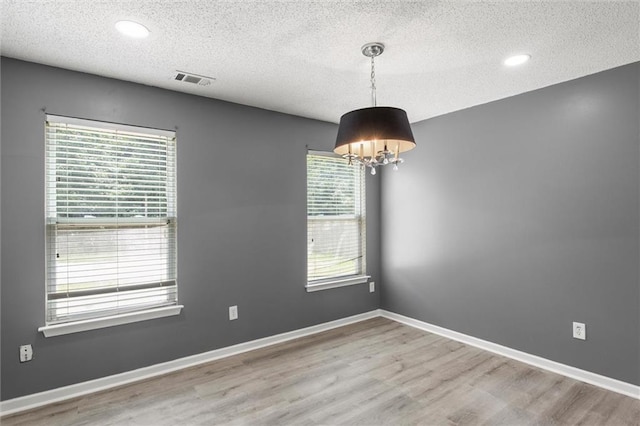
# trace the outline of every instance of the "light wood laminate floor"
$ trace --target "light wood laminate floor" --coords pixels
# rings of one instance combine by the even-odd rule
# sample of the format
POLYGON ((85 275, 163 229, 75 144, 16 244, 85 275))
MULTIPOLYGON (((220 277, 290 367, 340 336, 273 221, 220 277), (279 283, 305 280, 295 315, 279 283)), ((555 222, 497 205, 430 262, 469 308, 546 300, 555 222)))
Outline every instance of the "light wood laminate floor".
POLYGON ((586 384, 382 318, 376 318, 319 334, 220 360, 141 382, 55 404, 1 419, 2 425, 182 425, 242 424, 259 425, 321 424, 390 425, 414 424, 433 425, 554 425, 571 424, 594 425, 640 425, 640 401, 586 384))

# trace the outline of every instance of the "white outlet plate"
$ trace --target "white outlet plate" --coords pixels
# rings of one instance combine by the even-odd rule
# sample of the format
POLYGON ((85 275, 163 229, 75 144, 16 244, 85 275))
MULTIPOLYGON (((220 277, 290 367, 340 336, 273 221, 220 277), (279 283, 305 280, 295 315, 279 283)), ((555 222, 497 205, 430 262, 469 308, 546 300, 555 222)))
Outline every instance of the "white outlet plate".
POLYGON ((573 322, 573 338, 579 339, 582 340, 586 340, 586 327, 585 323, 573 322))
POLYGON ((22 363, 27 362, 32 360, 33 354, 33 350, 31 345, 30 344, 28 345, 22 345, 21 344, 19 354, 20 352, 20 362, 22 363))
POLYGON ((375 282, 369 282, 369 292, 371 293, 375 292, 375 282))
POLYGON ((238 309, 237 305, 235 305, 229 307, 229 320, 234 320, 238 319, 238 309))

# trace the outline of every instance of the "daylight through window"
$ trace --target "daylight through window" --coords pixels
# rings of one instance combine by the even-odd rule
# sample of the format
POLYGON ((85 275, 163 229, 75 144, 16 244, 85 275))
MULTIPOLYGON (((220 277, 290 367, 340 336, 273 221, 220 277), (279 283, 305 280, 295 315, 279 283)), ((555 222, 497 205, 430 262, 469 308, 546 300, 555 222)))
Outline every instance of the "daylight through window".
POLYGON ((47 254, 46 311, 47 325, 143 310, 177 303, 176 206, 176 141, 174 132, 110 124, 48 115, 46 123, 46 250, 47 254))
POLYGON ((361 167, 349 165, 347 160, 331 154, 309 153, 307 157, 307 244, 308 284, 352 276, 359 276, 366 274, 365 201, 365 188, 364 173, 361 167))

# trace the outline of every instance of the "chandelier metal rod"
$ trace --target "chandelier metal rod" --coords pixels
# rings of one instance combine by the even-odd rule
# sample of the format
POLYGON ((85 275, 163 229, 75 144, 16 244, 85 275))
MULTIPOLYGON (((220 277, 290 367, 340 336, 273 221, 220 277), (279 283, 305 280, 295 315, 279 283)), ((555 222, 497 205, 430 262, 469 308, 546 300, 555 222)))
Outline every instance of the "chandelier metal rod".
POLYGON ((371 89, 372 105, 373 107, 377 107, 376 91, 375 70, 375 64, 374 60, 375 56, 371 55, 371 73, 370 77, 371 81, 371 89))

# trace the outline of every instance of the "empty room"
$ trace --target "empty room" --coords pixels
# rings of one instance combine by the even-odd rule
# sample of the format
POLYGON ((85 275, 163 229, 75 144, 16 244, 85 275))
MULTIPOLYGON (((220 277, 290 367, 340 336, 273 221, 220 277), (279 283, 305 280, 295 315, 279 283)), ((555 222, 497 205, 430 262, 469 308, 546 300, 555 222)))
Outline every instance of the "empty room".
POLYGON ((0 0, 0 269, 0 424, 5 425, 570 425, 640 425, 640 1, 324 1, 0 0))

